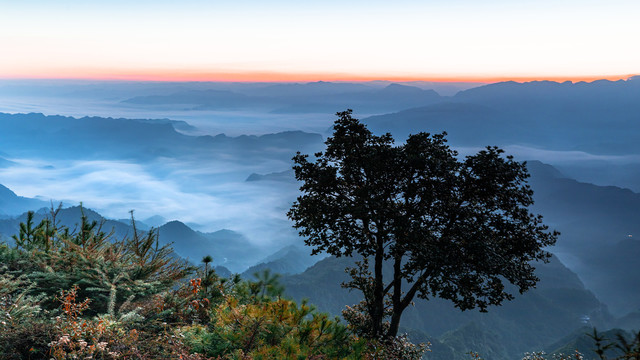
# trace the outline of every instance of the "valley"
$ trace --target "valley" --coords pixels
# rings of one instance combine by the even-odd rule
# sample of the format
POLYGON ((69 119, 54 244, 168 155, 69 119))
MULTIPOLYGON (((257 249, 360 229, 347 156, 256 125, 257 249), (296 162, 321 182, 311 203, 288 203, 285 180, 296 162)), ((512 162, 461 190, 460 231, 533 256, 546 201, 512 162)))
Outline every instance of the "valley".
POLYGON ((138 230, 158 229, 160 243, 173 245, 175 255, 197 264, 204 255, 210 255, 219 274, 239 273, 246 279, 265 269, 281 274, 286 295, 298 301, 307 298, 321 310, 339 316, 343 307, 359 302, 359 294, 339 288, 347 278, 344 270, 354 259, 311 255, 285 215, 300 192, 290 167, 296 151, 309 154, 324 150, 324 140, 331 134, 332 113, 350 107, 374 133, 391 132, 398 141, 415 132, 447 132, 449 142, 463 157, 487 145, 498 145, 520 161, 527 161, 535 202, 532 211, 542 214, 551 228, 561 232, 551 263, 539 266, 540 287, 484 314, 475 311, 461 312, 443 300, 418 301, 405 315, 402 327, 416 341, 431 341, 434 359, 464 359, 459 354, 477 350, 490 359, 510 359, 526 351, 560 348, 558 341, 586 326, 601 329, 640 329, 640 269, 636 259, 640 257, 640 152, 636 145, 640 112, 636 99, 640 96, 640 80, 582 83, 535 82, 522 84, 507 82, 469 88, 468 84, 442 95, 425 84, 338 83, 276 84, 73 84, 20 84, 30 96, 27 102, 15 83, 0 86, 0 185, 0 239, 9 242, 31 209, 37 222, 48 214, 51 207, 63 204, 57 220, 73 230, 82 213, 112 231, 115 239, 133 235, 129 211, 133 211, 138 230))

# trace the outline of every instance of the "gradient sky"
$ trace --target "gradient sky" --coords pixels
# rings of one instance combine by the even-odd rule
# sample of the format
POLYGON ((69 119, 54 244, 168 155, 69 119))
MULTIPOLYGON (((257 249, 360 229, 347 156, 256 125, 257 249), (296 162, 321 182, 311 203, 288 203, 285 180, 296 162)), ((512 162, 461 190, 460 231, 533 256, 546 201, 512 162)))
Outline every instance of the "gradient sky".
POLYGON ((563 79, 612 78, 640 73, 640 0, 577 1, 569 0, 489 0, 354 1, 262 0, 209 1, 112 0, 0 1, 0 78, 63 78, 236 80, 433 79, 544 78, 563 79))

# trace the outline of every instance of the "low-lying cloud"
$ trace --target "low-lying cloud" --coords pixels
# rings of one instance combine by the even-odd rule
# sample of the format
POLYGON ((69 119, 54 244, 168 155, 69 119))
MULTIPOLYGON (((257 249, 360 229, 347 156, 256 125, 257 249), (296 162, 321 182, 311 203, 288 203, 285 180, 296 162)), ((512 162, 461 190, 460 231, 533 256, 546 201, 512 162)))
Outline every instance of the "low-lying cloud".
MULTIPOLYGON (((137 218, 142 219, 154 215, 160 215, 167 219, 175 219, 188 223, 198 223, 203 231, 213 231, 225 228, 243 233, 252 241, 265 244, 281 240, 283 233, 291 237, 292 231, 285 215, 286 210, 297 194, 296 185, 291 183, 255 182, 243 181, 256 167, 220 162, 210 162, 197 167, 189 163, 169 162, 145 165, 119 161, 74 161, 44 162, 37 160, 13 159, 18 165, 0 170, 0 183, 15 191, 18 195, 65 202, 71 205, 82 202, 85 206, 94 209, 111 218, 126 218, 129 210, 134 210, 137 218)), ((286 166, 282 164, 272 163, 267 166, 286 166)), ((263 171, 266 166, 258 166, 263 171)))

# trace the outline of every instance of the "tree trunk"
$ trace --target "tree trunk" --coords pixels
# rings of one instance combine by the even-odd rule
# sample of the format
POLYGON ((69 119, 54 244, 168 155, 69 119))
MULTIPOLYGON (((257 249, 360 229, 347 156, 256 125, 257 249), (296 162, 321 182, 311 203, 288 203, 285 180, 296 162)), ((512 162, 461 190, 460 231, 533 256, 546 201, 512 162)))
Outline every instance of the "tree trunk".
POLYGON ((394 307, 393 311, 390 324, 390 327, 388 331, 386 336, 389 337, 396 337, 399 330, 399 324, 402 313, 402 310, 396 309, 394 307))
POLYGON ((402 292, 402 278, 401 269, 402 255, 403 254, 399 253, 394 256, 394 265, 393 269, 394 273, 393 288, 392 298, 393 310, 389 329, 386 335, 388 337, 396 337, 399 327, 400 318, 404 308, 402 308, 402 298, 401 300, 402 292))
POLYGON ((374 270, 373 312, 371 315, 373 328, 373 336, 378 337, 382 336, 382 326, 384 318, 384 299, 383 276, 383 272, 382 270, 384 258, 383 256, 384 252, 383 241, 377 236, 374 270))
POLYGON ((424 283, 427 277, 427 273, 422 273, 413 283, 409 290, 404 297, 401 297, 401 291, 399 301, 396 305, 394 292, 394 305, 390 327, 388 334, 390 336, 396 336, 398 331, 400 319, 403 312, 411 303, 417 292, 424 283))

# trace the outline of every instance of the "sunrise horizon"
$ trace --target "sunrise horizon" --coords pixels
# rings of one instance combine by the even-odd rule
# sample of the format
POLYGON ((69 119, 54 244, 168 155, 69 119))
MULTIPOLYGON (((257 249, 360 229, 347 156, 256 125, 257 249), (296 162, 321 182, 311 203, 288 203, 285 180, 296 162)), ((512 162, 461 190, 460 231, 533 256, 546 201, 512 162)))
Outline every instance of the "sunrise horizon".
POLYGON ((376 75, 321 72, 305 73, 290 73, 265 71, 247 72, 177 72, 109 72, 81 73, 77 74, 61 73, 48 75, 44 74, 31 75, 27 74, 5 75, 0 74, 0 80, 10 80, 14 81, 27 80, 80 81, 133 82, 208 82, 259 83, 328 82, 423 82, 446 83, 495 83, 511 81, 521 83, 540 81, 563 82, 569 81, 574 83, 604 80, 612 81, 627 80, 640 74, 631 74, 563 75, 506 75, 502 76, 478 75, 473 76, 437 75, 376 75))
POLYGON ((142 2, 131 3, 120 0, 107 4, 69 0, 53 3, 40 0, 30 0, 5 6, 0 16, 0 46, 6 56, 0 57, 0 79, 32 78, 144 81, 288 82, 305 81, 371 81, 376 80, 486 83, 511 80, 521 82, 538 80, 569 81, 619 80, 640 73, 640 52, 633 44, 640 28, 634 14, 640 13, 640 3, 629 0, 613 0, 603 3, 572 0, 511 3, 495 0, 478 3, 468 0, 424 2, 405 0, 393 4, 379 1, 356 1, 348 4, 332 1, 320 4, 305 5, 289 0, 262 1, 246 0, 237 3, 219 4, 199 0, 142 2))

